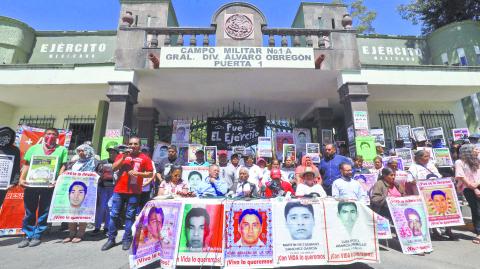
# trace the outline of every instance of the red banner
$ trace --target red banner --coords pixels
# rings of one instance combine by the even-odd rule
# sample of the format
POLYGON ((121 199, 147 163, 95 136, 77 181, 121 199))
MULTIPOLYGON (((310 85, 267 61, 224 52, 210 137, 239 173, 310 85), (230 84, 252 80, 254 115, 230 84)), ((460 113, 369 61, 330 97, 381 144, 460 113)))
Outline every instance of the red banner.
POLYGON ((2 206, 0 209, 0 235, 11 235, 24 234, 21 230, 22 226, 22 222, 24 217, 25 212, 24 207, 24 189, 19 186, 13 186, 6 194, 6 196, 2 206))

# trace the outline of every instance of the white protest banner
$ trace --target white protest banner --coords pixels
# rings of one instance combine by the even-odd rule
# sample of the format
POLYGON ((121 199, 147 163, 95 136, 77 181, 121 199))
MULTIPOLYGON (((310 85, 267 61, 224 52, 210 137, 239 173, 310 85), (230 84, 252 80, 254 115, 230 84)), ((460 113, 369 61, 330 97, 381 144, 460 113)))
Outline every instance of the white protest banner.
POLYGON ((270 137, 258 137, 258 144, 257 149, 258 157, 272 158, 273 155, 272 150, 272 138, 270 137))
POLYGON ((53 183, 55 180, 58 163, 58 157, 54 156, 47 156, 40 155, 31 157, 29 169, 26 180, 27 184, 31 187, 46 187, 53 183))
POLYGON ((177 254, 181 229, 181 220, 183 213, 183 203, 180 201, 170 201, 152 200, 145 205, 132 227, 133 242, 132 243, 132 250, 129 256, 130 268, 139 268, 154 262, 160 260, 160 268, 171 269, 176 268, 177 254))
POLYGON ((422 201, 420 196, 409 196, 405 197, 401 197, 395 198, 391 197, 387 197, 387 202, 401 246, 403 254, 417 254, 432 251, 432 245, 427 223, 427 218, 422 201))
POLYGON ((284 266, 293 266, 304 265, 306 262, 318 265, 326 264, 326 239, 323 202, 320 200, 307 199, 303 200, 294 200, 287 202, 272 202, 273 218, 274 257, 275 265, 284 266))
POLYGON ((413 138, 418 142, 426 141, 427 139, 427 135, 424 127, 415 127, 417 128, 412 128, 412 130, 413 138))
POLYGON ((10 180, 12 175, 14 163, 15 156, 11 155, 0 154, 0 190, 6 190, 10 184, 10 180))
POLYGON ((195 191, 197 186, 207 177, 208 177, 208 171, 209 167, 205 166, 182 166, 182 181, 184 182, 188 182, 189 188, 190 186, 190 191, 195 191))
POLYGON ((160 68, 307 68, 311 69, 315 68, 313 48, 287 47, 192 47, 162 47, 160 54, 160 68))
POLYGON ((174 120, 173 123, 173 129, 171 141, 172 144, 189 143, 190 129, 190 122, 185 120, 174 120))
POLYGON ((306 146, 306 156, 309 156, 311 159, 313 163, 320 163, 320 144, 318 143, 307 143, 306 146))
POLYGON ((370 129, 370 136, 374 136, 375 138, 375 143, 379 143, 383 146, 381 147, 385 147, 385 141, 384 130, 382 129, 370 129))
POLYGON ((377 235, 375 231, 375 217, 373 211, 361 202, 351 201, 338 201, 331 199, 324 199, 325 217, 325 223, 327 239, 327 258, 328 264, 346 264, 356 262, 376 263, 380 261, 377 235))
POLYGON ((443 179, 427 180, 418 181, 416 185, 424 204, 428 219, 428 223, 430 228, 464 225, 463 217, 456 192, 454 184, 450 178, 441 178, 443 179))
POLYGON ((368 112, 366 111, 353 111, 353 118, 355 129, 359 130, 360 129, 369 129, 368 126, 368 112))
POLYGON ((95 218, 97 199, 97 190, 99 175, 94 172, 79 172, 65 171, 57 180, 53 194, 48 216, 48 222, 95 222, 95 218))

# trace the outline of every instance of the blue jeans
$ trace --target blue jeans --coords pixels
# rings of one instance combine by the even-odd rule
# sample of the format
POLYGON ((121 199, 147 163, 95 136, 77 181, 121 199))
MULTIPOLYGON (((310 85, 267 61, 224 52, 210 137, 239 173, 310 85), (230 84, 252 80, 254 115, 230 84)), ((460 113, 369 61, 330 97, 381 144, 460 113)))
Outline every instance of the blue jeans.
POLYGON ((95 227, 96 229, 100 229, 103 222, 105 222, 104 229, 108 229, 110 217, 109 214, 108 200, 109 201, 113 193, 113 186, 111 187, 100 187, 99 185, 98 190, 98 203, 96 211, 95 222, 95 227))
POLYGON ((125 203, 127 204, 125 215, 125 226, 124 230, 123 241, 132 241, 132 233, 131 228, 135 219, 139 198, 139 195, 133 194, 128 194, 116 193, 114 192, 111 198, 112 206, 110 212, 110 219, 108 227, 108 236, 110 240, 114 240, 117 234, 117 228, 116 223, 118 223, 120 219, 119 219, 122 208, 125 203))
POLYGON ((27 239, 40 239, 41 235, 47 228, 47 219, 48 215, 53 192, 53 188, 30 188, 26 187, 24 194, 24 198, 25 216, 23 220, 23 225, 22 230, 26 235, 27 239), (37 208, 38 210, 38 219, 36 218, 37 208))

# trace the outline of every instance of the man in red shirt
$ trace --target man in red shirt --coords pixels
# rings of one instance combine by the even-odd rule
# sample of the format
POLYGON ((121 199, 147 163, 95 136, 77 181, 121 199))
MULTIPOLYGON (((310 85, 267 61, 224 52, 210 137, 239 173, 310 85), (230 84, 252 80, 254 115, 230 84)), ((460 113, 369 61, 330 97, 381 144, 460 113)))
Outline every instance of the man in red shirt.
POLYGON ((267 185, 265 189, 265 197, 268 198, 273 198, 279 196, 285 196, 290 191, 291 195, 295 195, 295 193, 290 183, 281 179, 281 171, 278 169, 272 169, 270 173, 270 175, 271 181, 266 184, 267 185))
POLYGON ((102 247, 102 252, 111 248, 115 245, 115 238, 117 234, 117 229, 116 225, 119 221, 119 216, 125 203, 127 206, 125 216, 125 230, 122 241, 122 250, 129 250, 132 240, 132 235, 131 228, 135 219, 135 215, 139 200, 140 195, 142 191, 143 178, 151 178, 153 175, 152 161, 148 156, 140 152, 140 138, 136 137, 130 137, 128 145, 128 149, 124 152, 118 155, 112 166, 112 170, 118 172, 118 179, 114 188, 114 192, 111 199, 112 203, 110 214, 110 220, 108 230, 108 241, 102 247))

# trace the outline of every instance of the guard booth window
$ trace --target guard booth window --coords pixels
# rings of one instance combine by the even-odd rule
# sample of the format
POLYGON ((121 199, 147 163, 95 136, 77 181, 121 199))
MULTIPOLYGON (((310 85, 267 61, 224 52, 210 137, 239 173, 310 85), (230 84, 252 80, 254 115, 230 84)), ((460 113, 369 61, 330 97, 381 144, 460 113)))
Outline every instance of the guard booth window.
POLYGON ((55 121, 56 120, 54 116, 23 116, 19 121, 19 125, 26 125, 32 127, 43 128, 43 129, 47 128, 51 128, 54 127, 55 121))
POLYGON ((64 123, 63 128, 72 131, 72 137, 71 142, 69 148, 69 154, 73 154, 73 152, 78 146, 82 144, 86 141, 92 141, 95 122, 96 120, 96 116, 69 116, 64 119, 64 123))

